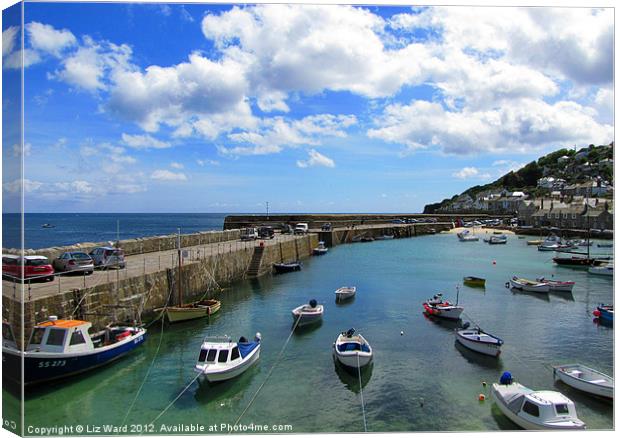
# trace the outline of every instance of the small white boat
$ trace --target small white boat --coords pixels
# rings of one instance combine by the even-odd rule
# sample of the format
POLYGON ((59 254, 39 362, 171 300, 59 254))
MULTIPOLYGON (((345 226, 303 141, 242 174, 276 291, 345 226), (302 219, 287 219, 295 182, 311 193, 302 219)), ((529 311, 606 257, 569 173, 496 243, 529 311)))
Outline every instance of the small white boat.
POLYGON ((299 306, 292 310, 292 317, 296 322, 298 327, 314 323, 322 320, 323 313, 324 309, 323 305, 317 304, 317 300, 311 299, 308 304, 304 304, 299 306))
POLYGON ((260 333, 256 333, 254 340, 250 342, 242 336, 238 342, 234 342, 228 337, 208 337, 204 339, 195 369, 199 373, 210 382, 223 381, 236 377, 244 372, 254 364, 259 359, 261 343, 261 337, 260 333))
POLYGON ((317 247, 313 249, 313 255, 323 255, 327 253, 328 251, 328 249, 323 241, 320 241, 317 247))
POLYGON ((554 379, 559 380, 576 389, 595 395, 608 398, 614 398, 614 378, 595 370, 580 364, 570 364, 564 365, 553 366, 554 379))
POLYGON ((353 297, 356 293, 356 288, 357 287, 354 286, 350 287, 341 287, 335 291, 337 301, 342 301, 353 297))
POLYGON ((460 319, 460 316, 464 309, 463 307, 457 304, 453 304, 448 301, 443 301, 443 293, 438 293, 430 299, 423 303, 424 312, 428 315, 449 319, 453 319, 455 320, 460 319))
POLYGON ((376 240, 389 240, 394 239, 394 235, 382 235, 374 238, 376 240))
POLYGON ((479 328, 472 329, 456 330, 456 338, 459 343, 468 348, 479 353, 495 357, 499 357, 501 353, 501 347, 504 343, 503 340, 485 332, 479 328))
POLYGON ((361 368, 369 364, 372 359, 372 348, 366 339, 360 334, 355 334, 355 329, 349 329, 348 331, 340 334, 333 345, 334 354, 337 360, 343 365, 347 367, 356 369, 361 368))
POLYGON ((510 279, 509 283, 511 287, 518 290, 530 292, 547 293, 549 292, 550 288, 548 284, 538 281, 534 281, 514 276, 510 279))
POLYGON ((506 244, 508 239, 506 235, 504 234, 500 234, 502 235, 493 235, 488 239, 488 243, 491 244, 506 244))
POLYGON ((563 248, 563 246, 557 243, 553 243, 547 244, 544 243, 538 246, 538 251, 556 251, 563 248))
POLYGON ((479 237, 472 233, 468 230, 465 230, 456 234, 459 240, 463 242, 467 242, 478 241, 479 237))
POLYGON ((505 372, 498 383, 492 384, 491 393, 493 398, 504 415, 519 426, 528 430, 560 430, 585 429, 585 423, 578 418, 575 407, 574 402, 559 392, 553 391, 535 391, 513 381, 510 373, 505 372))
POLYGON ((613 276, 613 264, 609 263, 597 266, 592 266, 588 269, 588 273, 598 275, 613 276))
POLYGON ((537 278, 537 281, 549 285, 549 291, 562 292, 571 292, 576 282, 570 281, 562 281, 546 279, 543 277, 537 278))

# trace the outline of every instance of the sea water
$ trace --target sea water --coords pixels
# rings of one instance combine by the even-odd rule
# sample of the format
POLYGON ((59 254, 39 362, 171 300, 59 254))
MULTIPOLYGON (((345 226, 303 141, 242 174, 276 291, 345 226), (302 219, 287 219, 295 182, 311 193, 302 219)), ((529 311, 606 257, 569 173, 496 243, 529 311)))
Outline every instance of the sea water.
POLYGON ((518 428, 503 416, 490 397, 490 387, 506 369, 526 387, 561 391, 575 402, 578 414, 590 430, 613 428, 613 405, 554 382, 551 365, 581 363, 613 376, 613 329, 593 323, 592 313, 597 304, 613 302, 612 278, 590 275, 586 271, 554 266, 551 259, 555 253, 542 252, 511 235, 507 245, 489 245, 482 242, 460 243, 454 235, 439 235, 336 246, 326 255, 305 260, 303 271, 236 283, 221 295, 222 309, 214 317, 175 325, 151 325, 147 342, 134 353, 105 368, 77 377, 26 391, 26 426, 46 427, 67 424, 104 428, 126 424, 143 432, 161 433, 185 427, 203 427, 205 432, 250 431, 255 427, 275 427, 287 432, 363 432, 362 395, 368 431, 456 431, 514 429, 518 428), (253 336, 257 331, 262 333, 261 356, 256 365, 236 379, 217 384, 193 382, 157 421, 150 425, 195 377, 194 367, 203 338, 208 335, 253 336), (458 288, 459 303, 465 307, 463 317, 505 341, 500 359, 478 355, 455 343, 455 323, 429 319, 422 314, 422 302, 438 292, 455 302, 458 288), (340 332, 354 327, 373 345, 374 363, 359 376, 345 372, 333 362, 332 344, 340 332), (573 293, 536 294, 510 291, 504 285, 512 275, 534 278, 542 276, 576 282, 573 293), (294 332, 278 360, 292 327, 291 309, 314 298, 326 307, 322 324, 294 332), (337 305, 333 291, 347 284, 358 287, 355 299, 337 305), (462 285, 462 278, 469 275, 487 278, 485 290, 462 285), (479 393, 487 396, 486 401, 479 401, 479 393))

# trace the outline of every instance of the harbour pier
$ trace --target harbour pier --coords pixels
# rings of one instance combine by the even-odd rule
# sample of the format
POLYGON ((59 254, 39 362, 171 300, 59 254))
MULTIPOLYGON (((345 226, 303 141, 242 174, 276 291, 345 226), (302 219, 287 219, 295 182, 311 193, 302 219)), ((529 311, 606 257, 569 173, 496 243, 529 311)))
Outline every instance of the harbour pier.
MULTIPOLYGON (((360 218, 358 224, 336 226, 327 231, 312 227, 307 234, 297 235, 276 233, 273 239, 241 242, 239 229, 181 235, 181 267, 179 267, 179 250, 175 248, 177 236, 173 235, 119 241, 116 245, 125 251, 126 269, 95 270, 92 275, 57 273, 52 282, 15 282, 3 277, 3 318, 14 324, 20 320, 22 296, 25 334, 29 333, 32 326, 52 315, 90 320, 95 327, 103 327, 111 321, 149 320, 156 316, 152 310, 177 301, 178 280, 181 285, 186 301, 222 296, 227 286, 240 279, 258 277, 270 272, 274 263, 294 261, 309 257, 320 240, 329 246, 355 242, 362 237, 376 237, 386 235, 402 238, 434 233, 451 228, 453 223, 428 223, 402 224, 367 222, 362 225, 360 218)), ((44 255, 52 260, 64 252, 73 250, 88 251, 96 246, 109 245, 109 243, 82 243, 67 247, 59 247, 36 250, 27 250, 26 254, 44 255)), ((18 251, 5 249, 4 254, 18 251)))

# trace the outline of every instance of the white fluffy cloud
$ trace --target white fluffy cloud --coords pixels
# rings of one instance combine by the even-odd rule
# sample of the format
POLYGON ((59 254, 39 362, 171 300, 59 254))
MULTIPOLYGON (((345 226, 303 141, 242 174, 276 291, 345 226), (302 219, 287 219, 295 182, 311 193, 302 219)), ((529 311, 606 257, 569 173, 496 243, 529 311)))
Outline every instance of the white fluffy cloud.
POLYGON ((151 179, 159 181, 186 181, 187 179, 186 175, 182 173, 178 173, 172 172, 168 170, 163 169, 159 169, 154 171, 151 175, 151 179))
POLYGON ((67 29, 57 30, 53 27, 49 25, 36 22, 29 22, 25 27, 31 47, 35 50, 47 53, 57 57, 60 57, 63 50, 76 44, 77 41, 74 35, 67 29))
POLYGON ((309 157, 307 160, 300 160, 296 162, 297 166, 301 168, 305 168, 309 167, 320 166, 332 168, 335 167, 335 162, 330 158, 326 156, 321 154, 317 151, 315 149, 311 149, 308 153, 309 157))
POLYGON ((472 110, 452 111, 445 109, 441 104, 422 101, 413 101, 410 105, 395 104, 387 106, 382 115, 375 120, 376 128, 368 130, 367 135, 372 138, 378 138, 388 142, 403 144, 411 151, 422 148, 435 147, 447 153, 460 154, 470 154, 486 152, 522 152, 551 145, 588 143, 605 144, 613 137, 613 126, 600 124, 593 119, 594 111, 573 102, 561 101, 551 105, 539 100, 527 99, 520 99, 493 110, 478 111, 472 110))
POLYGON ((179 170, 184 168, 184 165, 180 163, 176 162, 171 162, 169 167, 179 170))
POLYGON ((475 167, 465 167, 459 171, 452 174, 455 177, 461 179, 468 179, 475 178, 486 179, 490 177, 490 173, 481 173, 479 169, 475 167))

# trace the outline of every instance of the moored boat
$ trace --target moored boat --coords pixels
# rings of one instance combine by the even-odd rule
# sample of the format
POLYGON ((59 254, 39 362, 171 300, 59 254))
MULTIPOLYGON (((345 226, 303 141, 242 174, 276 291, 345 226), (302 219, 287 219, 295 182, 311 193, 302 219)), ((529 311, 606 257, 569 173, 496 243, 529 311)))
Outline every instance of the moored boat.
POLYGON ((596 245, 598 246, 596 247, 603 248, 611 248, 613 247, 613 243, 600 243, 596 245))
POLYGON ((614 317, 614 305, 606 305, 600 304, 594 312, 593 311, 594 316, 605 322, 609 323, 613 323, 614 317))
POLYGON ((541 239, 537 239, 535 240, 528 240, 526 243, 531 246, 538 246, 542 244, 545 241, 541 239))
POLYGON ((292 316, 296 323, 298 327, 318 322, 322 320, 323 313, 324 309, 323 305, 317 304, 317 301, 315 299, 311 299, 308 304, 304 304, 299 306, 292 310, 292 316))
POLYGON ((575 407, 574 402, 559 392, 553 391, 535 391, 513 381, 510 373, 506 372, 500 377, 500 383, 493 383, 491 390, 491 394, 497 405, 505 416, 522 428, 529 430, 560 430, 585 429, 585 423, 578 418, 575 407))
POLYGON ((605 263, 607 264, 602 264, 598 266, 591 266, 588 270, 589 274, 600 275, 609 276, 613 276, 613 274, 614 268, 612 263, 605 263))
POLYGON ((553 262, 561 266, 578 267, 587 267, 593 264, 594 260, 593 258, 572 256, 573 257, 554 257, 553 262))
POLYGON ((468 230, 464 230, 456 234, 458 238, 458 239, 463 242, 467 242, 478 241, 479 237, 472 233, 468 230))
POLYGON ((179 322, 196 319, 204 317, 211 316, 220 310, 221 306, 221 302, 214 299, 207 299, 198 301, 190 303, 173 306, 169 306, 162 308, 154 309, 155 312, 164 311, 167 318, 170 323, 174 323, 179 322))
POLYGON ((472 276, 468 276, 463 278, 463 283, 468 286, 473 287, 485 287, 486 280, 483 278, 476 277, 472 276))
POLYGON ((511 287, 518 290, 529 292, 548 293, 550 288, 548 284, 538 281, 534 281, 514 276, 509 281, 510 288, 511 287))
POLYGON ((351 286, 349 287, 342 287, 338 288, 335 292, 337 302, 338 301, 342 301, 353 297, 356 293, 356 288, 355 286, 351 286))
POLYGON ((302 263, 298 261, 294 261, 296 262, 277 263, 273 264, 274 271, 278 274, 292 272, 301 270, 302 266, 302 263))
POLYGON ((323 255, 327 253, 328 252, 328 248, 326 247, 325 242, 321 241, 317 244, 319 245, 313 249, 313 255, 323 255))
POLYGON ((351 328, 346 332, 342 332, 337 338, 333 345, 333 351, 336 358, 342 365, 349 368, 358 369, 367 366, 372 360, 373 355, 371 346, 365 338, 360 334, 355 334, 355 329, 351 328))
POLYGON ((546 279, 543 277, 535 279, 539 282, 547 284, 549 287, 549 291, 562 292, 571 292, 576 282, 570 281, 562 281, 546 279))
POLYGON ((469 349, 489 356, 498 357, 501 353, 501 347, 504 343, 502 339, 485 332, 482 329, 478 328, 460 330, 456 331, 456 338, 459 343, 469 349))
POLYGON ((464 309, 463 307, 458 305, 458 297, 456 304, 453 304, 448 301, 443 301, 443 293, 439 293, 423 303, 424 312, 429 315, 449 319, 460 319, 460 316, 464 309))
POLYGON ((210 382, 223 381, 236 377, 244 372, 248 369, 258 360, 260 355, 261 339, 261 334, 257 332, 253 341, 249 341, 245 338, 241 337, 238 342, 234 342, 228 337, 209 337, 205 338, 202 344, 197 363, 194 368, 199 373, 210 382))
POLYGON ((563 365, 553 366, 553 371, 554 379, 559 380, 572 387, 587 393, 603 397, 610 398, 614 398, 614 379, 606 374, 580 364, 563 365))
POLYGON ((504 234, 500 234, 502 235, 493 235, 489 238, 488 242, 490 245, 497 244, 506 244, 508 239, 506 235, 504 234))
POLYGON ((394 235, 382 235, 374 238, 376 240, 389 240, 394 239, 394 235))
MULTIPOLYGON (((92 324, 88 321, 65 319, 58 319, 51 315, 48 321, 35 325, 23 356, 24 371, 23 385, 31 385, 63 378, 81 373, 107 364, 131 352, 143 343, 146 338, 146 329, 139 327, 123 325, 111 325, 96 333, 88 334, 92 324)), ((21 378, 21 351, 15 346, 3 342, 3 352, 4 373, 11 379, 19 382, 21 378)))

